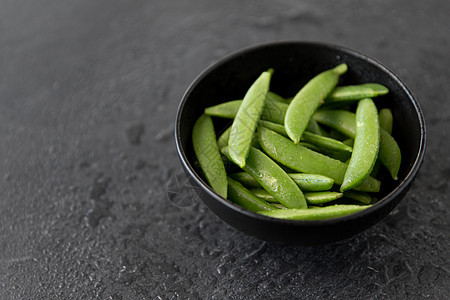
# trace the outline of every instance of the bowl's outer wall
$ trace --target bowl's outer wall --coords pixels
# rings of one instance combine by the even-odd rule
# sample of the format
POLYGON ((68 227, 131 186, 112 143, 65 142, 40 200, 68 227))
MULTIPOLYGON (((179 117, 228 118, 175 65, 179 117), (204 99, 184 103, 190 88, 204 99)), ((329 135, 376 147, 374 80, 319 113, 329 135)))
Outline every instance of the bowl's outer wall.
MULTIPOLYGON (((424 126, 420 109, 407 88, 388 70, 377 62, 363 55, 341 47, 310 43, 287 42, 270 44, 259 47, 247 49, 223 59, 208 69, 197 78, 185 94, 178 112, 176 134, 178 150, 185 170, 192 178, 192 183, 202 187, 201 198, 217 215, 230 224, 243 231, 266 240, 286 243, 305 244, 315 244, 334 241, 349 237, 370 227, 388 214, 398 203, 406 193, 412 181, 410 171, 414 164, 421 164, 424 148, 424 126), (261 73, 269 68, 275 68, 270 90, 286 97, 293 96, 311 78, 321 72, 341 63, 346 63, 349 67, 348 72, 341 78, 340 85, 374 82, 383 84, 390 89, 390 94, 375 99, 378 108, 391 107, 394 117, 394 125, 393 134, 402 151, 402 162, 398 181, 388 180, 383 181, 381 196, 391 195, 377 203, 378 210, 372 209, 361 218, 355 217, 339 222, 281 222, 272 219, 259 217, 245 211, 216 195, 207 187, 207 193, 202 189, 206 184, 200 172, 194 172, 195 159, 191 138, 192 129, 195 121, 203 112, 205 107, 231 100, 241 99, 250 85, 261 73)), ((220 134, 231 121, 215 119, 216 133, 220 134)))

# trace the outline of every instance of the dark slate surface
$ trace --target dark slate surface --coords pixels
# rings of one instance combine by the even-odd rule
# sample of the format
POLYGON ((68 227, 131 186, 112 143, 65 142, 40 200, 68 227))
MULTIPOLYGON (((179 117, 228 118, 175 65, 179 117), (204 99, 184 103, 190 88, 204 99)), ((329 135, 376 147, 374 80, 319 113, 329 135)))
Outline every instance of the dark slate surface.
POLYGON ((120 1, 116 0, 48 1, 0 1, 0 213, 0 299, 138 299, 319 298, 444 299, 450 297, 449 226, 450 130, 450 55, 450 5, 448 1, 391 1, 387 0, 343 1, 120 1), (380 60, 401 76, 419 99, 426 117, 428 128, 428 152, 419 176, 404 201, 382 222, 354 238, 334 244, 316 247, 281 246, 264 242, 241 233, 222 222, 195 198, 189 203, 173 204, 167 197, 167 184, 173 189, 181 169, 174 147, 172 131, 176 109, 184 90, 203 69, 219 58, 243 47, 263 42, 286 39, 309 40, 336 43, 359 50, 380 60))

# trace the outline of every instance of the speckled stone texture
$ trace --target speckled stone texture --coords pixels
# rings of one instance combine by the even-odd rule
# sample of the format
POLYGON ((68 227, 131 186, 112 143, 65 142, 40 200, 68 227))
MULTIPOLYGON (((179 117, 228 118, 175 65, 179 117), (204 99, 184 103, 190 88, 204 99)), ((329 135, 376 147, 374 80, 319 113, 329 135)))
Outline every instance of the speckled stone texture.
POLYGON ((450 2, 441 0, 285 1, 122 1, 116 0, 42 1, 4 0, 0 4, 0 299, 328 299, 450 299, 449 183, 450 179, 450 84, 450 2), (216 217, 195 197, 177 198, 177 193, 167 194, 167 189, 188 193, 175 150, 172 133, 177 105, 185 89, 202 70, 217 59, 240 48, 263 42, 286 39, 319 41, 339 44, 359 50, 380 60, 405 80, 422 105, 428 126, 428 148, 424 164, 408 195, 389 216, 372 228, 348 240, 319 247, 293 247, 267 243, 239 232, 216 217))

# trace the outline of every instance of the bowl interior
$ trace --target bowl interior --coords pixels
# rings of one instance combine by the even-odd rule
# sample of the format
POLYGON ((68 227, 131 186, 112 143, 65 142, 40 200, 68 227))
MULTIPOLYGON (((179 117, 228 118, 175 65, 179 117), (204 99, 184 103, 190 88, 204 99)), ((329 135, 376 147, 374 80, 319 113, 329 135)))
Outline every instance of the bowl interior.
MULTIPOLYGON (((338 46, 315 43, 295 42, 283 42, 263 45, 242 50, 230 55, 214 64, 206 70, 194 81, 185 94, 180 104, 176 122, 176 142, 179 154, 184 166, 200 185, 211 193, 201 173, 194 167, 196 160, 192 145, 191 136, 193 126, 196 120, 203 112, 206 107, 232 100, 241 99, 255 79, 264 71, 270 68, 274 68, 270 90, 285 97, 293 97, 303 85, 314 76, 341 63, 346 63, 349 68, 347 73, 342 76, 339 85, 346 85, 373 82, 382 84, 389 88, 390 92, 387 96, 373 98, 378 108, 388 107, 392 109, 394 119, 393 134, 402 152, 402 163, 397 181, 393 181, 385 171, 382 175, 382 188, 377 197, 382 198, 378 203, 389 201, 410 184, 422 162, 425 145, 425 130, 423 117, 420 107, 410 92, 397 76, 377 61, 357 52, 338 46)), ((217 136, 219 136, 231 121, 215 118, 214 122, 217 136)), ((216 201, 229 201, 217 196, 216 201)))

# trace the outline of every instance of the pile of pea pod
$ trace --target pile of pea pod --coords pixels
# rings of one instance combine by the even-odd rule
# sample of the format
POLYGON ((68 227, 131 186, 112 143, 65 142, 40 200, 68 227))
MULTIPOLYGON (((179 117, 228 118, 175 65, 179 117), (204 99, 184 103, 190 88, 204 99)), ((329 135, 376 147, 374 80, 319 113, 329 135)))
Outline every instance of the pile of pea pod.
POLYGON ((390 90, 381 84, 373 83, 344 86, 338 86, 339 78, 349 69, 345 63, 331 69, 321 72, 305 84, 293 98, 286 99, 270 91, 270 84, 274 71, 270 69, 262 73, 249 88, 243 99, 230 101, 206 108, 193 127, 192 140, 199 166, 211 188, 220 195, 249 210, 271 217, 295 220, 318 220, 338 217, 361 211, 376 202, 381 183, 376 177, 380 168, 386 168, 393 180, 397 180, 401 159, 399 146, 392 136, 393 117, 390 108, 378 110, 372 98, 387 94, 390 90), (212 118, 226 118, 232 120, 231 125, 217 138, 212 118))

